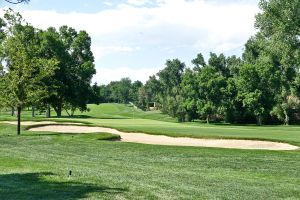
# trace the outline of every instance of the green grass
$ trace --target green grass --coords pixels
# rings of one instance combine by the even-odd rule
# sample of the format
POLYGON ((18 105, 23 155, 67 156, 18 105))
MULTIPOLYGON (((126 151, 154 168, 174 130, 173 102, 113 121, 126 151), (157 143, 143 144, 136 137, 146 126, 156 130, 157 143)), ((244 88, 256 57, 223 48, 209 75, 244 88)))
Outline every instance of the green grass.
MULTIPOLYGON (((145 111, 137 109, 132 106, 128 104, 105 103, 97 105, 93 104, 88 104, 87 108, 91 111, 86 112, 82 112, 76 111, 73 118, 78 119, 94 118, 99 119, 146 119, 162 121, 171 122, 176 122, 177 120, 167 115, 161 113, 161 111, 145 111)), ((11 116, 11 112, 10 109, 2 109, 0 112, 0 120, 15 120, 17 116, 11 116)), ((31 110, 25 109, 22 112, 22 120, 32 120, 32 114, 31 110)), ((45 119, 45 113, 34 112, 36 113, 35 120, 41 120, 45 119)), ((63 111, 62 114, 63 118, 69 119, 67 112, 63 111)), ((53 109, 51 112, 53 118, 56 115, 53 109)), ((62 119, 59 120, 62 121, 62 119)))
MULTIPOLYGON (((16 136, 16 125, 0 124, 0 199, 65 199, 69 200, 80 199, 259 199, 300 199, 300 150, 292 151, 276 151, 225 149, 212 148, 159 146, 119 142, 99 139, 111 139, 116 136, 107 133, 97 134, 62 134, 46 132, 29 132, 24 129, 21 136, 16 136), (67 176, 72 169, 72 177, 67 176)), ((125 119, 127 114, 120 110, 124 105, 107 104, 94 107, 91 112, 87 114, 91 117, 59 120, 82 121, 90 123, 89 125, 101 125, 128 131, 141 131, 153 134, 164 134, 174 136, 247 138, 251 140, 255 138, 284 141, 295 144, 300 145, 300 126, 265 126, 261 127, 251 126, 209 125, 194 123, 183 124, 166 121, 158 121, 159 118, 148 119, 149 115, 141 112, 139 119, 125 119), (114 119, 103 119, 105 115, 114 119)), ((30 120, 29 114, 25 119, 30 120)))
MULTIPOLYGON (((91 111, 82 114, 84 114, 90 117, 100 119, 148 119, 155 120, 172 122, 176 122, 176 119, 172 118, 167 115, 163 114, 159 111, 146 111, 146 112, 139 109, 137 109, 132 106, 128 104, 127 104, 126 104, 104 103, 99 105, 89 104, 88 107, 91 111)), ((81 113, 78 112, 74 114, 80 115, 81 113)))

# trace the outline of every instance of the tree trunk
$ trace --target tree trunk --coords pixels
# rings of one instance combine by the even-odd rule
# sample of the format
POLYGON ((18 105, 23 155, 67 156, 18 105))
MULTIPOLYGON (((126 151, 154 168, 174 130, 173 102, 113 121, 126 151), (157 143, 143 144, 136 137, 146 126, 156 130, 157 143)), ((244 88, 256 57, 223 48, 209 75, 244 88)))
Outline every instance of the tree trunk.
POLYGON ((209 124, 210 116, 211 115, 207 115, 206 122, 207 120, 207 124, 209 124))
POLYGON ((75 111, 75 110, 71 110, 71 115, 73 118, 75 111))
POLYGON ((285 119, 284 123, 285 125, 289 125, 289 123, 290 119, 288 114, 286 110, 284 110, 285 119))
POLYGON ((64 111, 66 111, 69 117, 71 117, 71 115, 67 109, 64 111))
POLYGON ((13 106, 11 109, 11 116, 14 116, 15 112, 15 110, 13 106))
POLYGON ((261 126, 262 124, 262 117, 263 116, 259 115, 257 117, 257 125, 261 126))
POLYGON ((57 117, 61 117, 62 115, 62 106, 60 105, 59 104, 55 110, 57 115, 57 117))
POLYGON ((32 106, 32 117, 35 117, 35 108, 36 107, 32 106))
POLYGON ((17 108, 17 115, 18 121, 17 130, 17 134, 20 135, 21 131, 21 108, 19 105, 17 108))
POLYGON ((46 118, 51 118, 51 109, 49 105, 46 111, 46 118))

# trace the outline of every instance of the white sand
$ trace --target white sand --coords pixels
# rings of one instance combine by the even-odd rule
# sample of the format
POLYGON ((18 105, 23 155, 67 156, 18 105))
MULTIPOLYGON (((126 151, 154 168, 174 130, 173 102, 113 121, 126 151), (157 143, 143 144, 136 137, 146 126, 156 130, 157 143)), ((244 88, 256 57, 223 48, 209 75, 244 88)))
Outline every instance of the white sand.
POLYGON ((299 148, 299 147, 284 143, 266 141, 248 140, 222 139, 199 139, 183 137, 178 137, 178 138, 160 135, 152 135, 141 133, 128 133, 119 131, 115 129, 98 127, 78 126, 54 125, 48 125, 48 126, 32 128, 30 131, 46 131, 50 132, 71 133, 89 133, 104 132, 108 133, 117 134, 121 136, 121 141, 126 142, 140 143, 147 144, 162 145, 185 146, 215 147, 220 148, 252 149, 278 150, 295 150, 299 148))

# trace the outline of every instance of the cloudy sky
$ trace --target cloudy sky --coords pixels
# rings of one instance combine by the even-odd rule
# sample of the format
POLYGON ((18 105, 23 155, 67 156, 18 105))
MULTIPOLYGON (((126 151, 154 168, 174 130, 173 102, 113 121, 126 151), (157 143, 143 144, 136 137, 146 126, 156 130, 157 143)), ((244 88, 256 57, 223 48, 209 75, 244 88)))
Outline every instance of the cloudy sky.
MULTIPOLYGON (((29 4, 10 6, 20 12, 26 20, 38 28, 45 29, 50 26, 58 27, 62 25, 67 25, 79 30, 86 30, 92 38, 92 48, 95 58, 97 73, 94 78, 97 83, 106 84, 113 80, 118 80, 123 77, 128 77, 134 80, 146 81, 150 75, 154 74, 164 67, 164 63, 168 59, 178 58, 185 62, 187 66, 191 65, 190 61, 200 52, 207 58, 209 52, 224 53, 228 56, 234 54, 240 56, 244 45, 248 38, 255 33, 254 24, 255 14, 259 12, 258 5, 258 0, 145 0, 32 0, 29 4)), ((9 4, 1 3, 3 8, 9 4)))

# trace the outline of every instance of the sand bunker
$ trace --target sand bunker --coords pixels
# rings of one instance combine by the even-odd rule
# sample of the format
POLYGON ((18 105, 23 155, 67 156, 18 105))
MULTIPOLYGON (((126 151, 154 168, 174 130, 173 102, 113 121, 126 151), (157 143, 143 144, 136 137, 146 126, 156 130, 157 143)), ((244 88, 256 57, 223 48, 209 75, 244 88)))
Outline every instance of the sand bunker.
POLYGON ((39 127, 28 129, 31 131, 46 131, 50 132, 71 133, 89 133, 104 132, 108 133, 117 134, 121 136, 121 141, 126 142, 140 143, 147 144, 162 145, 185 146, 215 147, 220 148, 226 148, 249 149, 254 149, 277 150, 295 150, 299 147, 284 143, 265 141, 246 140, 224 139, 199 139, 183 137, 178 137, 178 138, 160 135, 152 135, 141 133, 128 133, 109 128, 96 127, 80 126, 52 125, 49 125, 47 126, 39 127))

